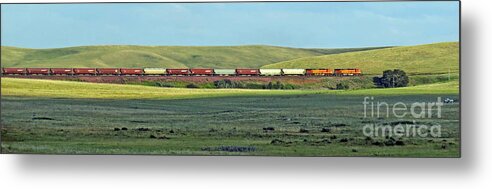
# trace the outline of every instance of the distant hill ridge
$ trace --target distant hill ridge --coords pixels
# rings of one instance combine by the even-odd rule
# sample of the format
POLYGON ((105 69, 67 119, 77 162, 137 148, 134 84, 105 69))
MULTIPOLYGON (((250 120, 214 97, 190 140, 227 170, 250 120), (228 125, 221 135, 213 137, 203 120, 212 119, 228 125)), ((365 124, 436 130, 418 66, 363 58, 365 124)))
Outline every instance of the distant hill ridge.
POLYGON ((263 66, 262 68, 360 68, 366 74, 381 74, 384 70, 391 69, 401 69, 410 74, 420 74, 424 75, 433 74, 446 74, 448 73, 459 74, 459 42, 445 42, 439 43, 411 46, 405 46, 371 50, 318 56, 300 58, 276 63, 263 66))
POLYGON ((34 49, 11 47, 5 46, 1 47, 1 55, 2 67, 156 67, 179 68, 196 68, 200 67, 221 68, 258 68, 265 65, 299 58, 358 51, 362 51, 385 48, 386 47, 358 48, 322 49, 310 49, 257 45, 235 46, 144 46, 122 45, 106 45, 104 46, 86 46, 59 48, 43 49, 34 49))

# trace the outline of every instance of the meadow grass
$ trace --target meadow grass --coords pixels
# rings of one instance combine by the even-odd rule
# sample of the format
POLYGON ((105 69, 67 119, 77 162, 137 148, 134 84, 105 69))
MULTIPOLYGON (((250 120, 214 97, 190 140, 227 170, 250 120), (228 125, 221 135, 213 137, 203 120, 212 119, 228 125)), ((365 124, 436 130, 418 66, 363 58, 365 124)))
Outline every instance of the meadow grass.
POLYGON ((459 42, 447 42, 445 43, 439 43, 423 45, 379 49, 366 51, 342 53, 343 54, 326 55, 311 57, 305 57, 272 64, 263 66, 262 68, 350 68, 360 68, 364 74, 379 75, 385 70, 392 69, 400 69, 409 74, 432 74, 459 73, 459 42))
POLYGON ((459 94, 458 81, 454 81, 442 83, 438 83, 401 88, 383 89, 340 90, 280 90, 248 89, 202 89, 170 88, 133 85, 111 84, 89 83, 69 81, 46 80, 36 79, 2 78, 1 82, 2 96, 18 96, 35 97, 58 98, 85 98, 108 99, 175 99, 200 98, 230 96, 294 95, 324 94, 345 95, 388 95, 411 94, 459 94))
MULTIPOLYGON (((365 117, 363 104, 364 96, 356 95, 312 95, 233 96, 217 98, 128 100, 100 99, 63 99, 2 96, 1 111, 2 122, 1 139, 2 153, 73 154, 150 154, 173 155, 245 155, 290 156, 372 156, 395 157, 459 157, 459 103, 445 104, 442 108, 442 118, 428 117, 416 120, 408 114, 403 119, 391 116, 365 117), (405 145, 393 145, 381 144, 391 139, 381 136, 368 138, 363 135, 362 129, 365 124, 389 124, 397 122, 411 122, 414 119, 418 124, 441 125, 442 133, 441 137, 395 137, 397 141, 402 141, 405 145), (246 151, 235 151, 243 148, 254 149, 246 151)), ((457 98, 457 95, 412 94, 393 96, 375 96, 374 100, 393 104, 400 102, 408 105, 414 102, 433 102, 439 97, 457 98)))

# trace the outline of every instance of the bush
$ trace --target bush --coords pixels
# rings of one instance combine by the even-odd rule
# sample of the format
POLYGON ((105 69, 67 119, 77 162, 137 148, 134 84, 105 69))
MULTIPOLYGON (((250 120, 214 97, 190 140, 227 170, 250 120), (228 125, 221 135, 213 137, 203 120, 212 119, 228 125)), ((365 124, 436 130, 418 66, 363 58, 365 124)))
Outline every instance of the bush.
POLYGON ((381 77, 374 77, 373 80, 374 84, 379 87, 388 88, 402 87, 406 87, 409 83, 409 79, 405 72, 403 70, 395 69, 393 70, 387 70, 383 72, 383 76, 381 77))
POLYGON ((189 83, 191 84, 186 85, 186 88, 199 88, 199 86, 193 83, 189 83))
POLYGON ((302 128, 298 131, 301 133, 309 133, 309 130, 302 128))
POLYGON ((217 88, 236 88, 257 89, 295 89, 296 87, 295 85, 289 84, 284 84, 279 81, 273 82, 269 82, 268 84, 252 83, 246 83, 238 81, 234 81, 227 79, 222 79, 224 80, 220 80, 214 81, 213 85, 217 88))
POLYGON ((321 132, 326 132, 330 133, 331 132, 331 128, 322 128, 321 132))
POLYGON ((291 84, 285 84, 283 89, 296 89, 296 86, 291 84))
POLYGON ((232 81, 228 79, 222 79, 224 80, 220 80, 214 81, 214 86, 217 88, 245 88, 245 84, 244 84, 241 82, 236 81, 232 81))
POLYGON ((245 86, 245 88, 250 89, 263 89, 264 87, 264 85, 263 84, 253 83, 246 83, 245 86))
POLYGON ((256 151, 256 147, 252 146, 221 146, 217 147, 206 147, 202 148, 202 151, 217 151, 234 152, 252 152, 256 151))
POLYGON ((338 83, 336 86, 336 90, 346 90, 350 88, 348 84, 344 83, 338 83))
POLYGON ((157 82, 156 81, 155 86, 162 87, 175 87, 175 85, 171 83, 163 82, 157 82))
POLYGON ((284 84, 279 81, 277 81, 273 83, 271 82, 267 83, 269 84, 264 85, 263 89, 295 89, 296 87, 295 85, 289 84, 284 84))

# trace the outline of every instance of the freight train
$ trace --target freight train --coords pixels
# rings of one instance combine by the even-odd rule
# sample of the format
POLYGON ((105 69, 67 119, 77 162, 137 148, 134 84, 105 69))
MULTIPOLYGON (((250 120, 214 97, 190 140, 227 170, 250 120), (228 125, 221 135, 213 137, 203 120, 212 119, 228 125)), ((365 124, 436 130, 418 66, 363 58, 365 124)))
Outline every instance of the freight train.
POLYGON ((342 69, 265 69, 223 69, 201 68, 190 68, 192 69, 184 68, 180 69, 172 68, 2 68, 2 75, 62 75, 66 76, 75 75, 102 76, 359 76, 363 74, 359 68, 342 69))

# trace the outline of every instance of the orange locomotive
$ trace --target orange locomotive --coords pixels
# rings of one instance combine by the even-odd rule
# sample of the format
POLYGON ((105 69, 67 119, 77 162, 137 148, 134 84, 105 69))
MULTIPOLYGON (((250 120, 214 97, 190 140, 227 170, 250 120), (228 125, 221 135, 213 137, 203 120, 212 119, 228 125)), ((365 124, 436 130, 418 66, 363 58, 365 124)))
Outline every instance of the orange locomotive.
POLYGON ((334 75, 337 76, 357 76, 362 75, 362 73, 360 69, 356 68, 351 68, 347 69, 335 69, 335 71, 334 75))
POLYGON ((310 75, 325 76, 329 76, 333 75, 333 70, 329 69, 306 69, 306 75, 310 75))

